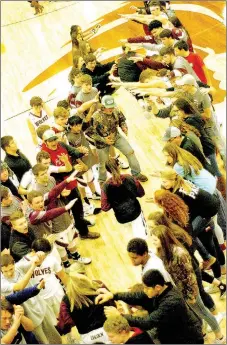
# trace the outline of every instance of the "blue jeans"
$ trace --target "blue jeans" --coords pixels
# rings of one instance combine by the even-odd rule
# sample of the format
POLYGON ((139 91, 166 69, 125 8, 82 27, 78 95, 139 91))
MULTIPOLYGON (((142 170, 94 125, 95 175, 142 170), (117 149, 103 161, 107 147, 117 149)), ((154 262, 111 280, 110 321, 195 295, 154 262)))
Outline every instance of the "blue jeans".
MULTIPOLYGON (((125 138, 119 133, 118 132, 116 139, 116 140, 113 146, 117 148, 119 151, 125 155, 128 161, 129 165, 131 169, 131 173, 134 177, 135 176, 139 175, 141 170, 140 167, 139 163, 136 157, 133 149, 125 138)), ((99 159, 99 181, 101 182, 105 182, 107 177, 107 174, 105 164, 109 158, 109 154, 110 146, 101 149, 97 149, 97 151, 99 159)))

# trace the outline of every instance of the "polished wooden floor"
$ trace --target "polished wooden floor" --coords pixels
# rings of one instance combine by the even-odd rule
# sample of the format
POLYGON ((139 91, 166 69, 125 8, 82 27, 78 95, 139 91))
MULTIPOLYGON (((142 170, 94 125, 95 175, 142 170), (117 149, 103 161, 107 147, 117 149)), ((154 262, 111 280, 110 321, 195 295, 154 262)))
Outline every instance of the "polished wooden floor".
MULTIPOLYGON (((69 88, 67 77, 71 64, 71 45, 66 43, 70 40, 69 29, 72 24, 79 24, 86 31, 100 21, 102 26, 99 33, 89 41, 94 49, 103 46, 107 48, 107 52, 103 56, 103 61, 111 60, 120 50, 119 39, 143 34, 142 27, 134 22, 123 22, 117 14, 122 13, 130 13, 132 2, 116 1, 62 1, 54 2, 42 1, 45 9, 42 15, 35 16, 27 1, 1 1, 1 22, 2 26, 1 39, 2 76, 1 103, 1 113, 2 135, 8 134, 14 136, 23 152, 35 163, 35 151, 25 123, 26 112, 29 108, 29 99, 35 95, 40 95, 53 109, 58 101, 67 96, 69 88)), ((226 66, 224 57, 226 50, 226 27, 223 20, 226 1, 192 1, 185 4, 181 1, 172 1, 173 6, 176 10, 177 14, 187 28, 197 51, 206 60, 213 85, 217 90, 214 101, 221 110, 220 116, 225 120, 226 113, 224 100, 226 96, 225 79, 225 72, 226 66)), ((101 238, 94 241, 88 240, 80 242, 80 253, 92 257, 92 264, 85 267, 89 276, 104 281, 107 286, 114 291, 125 290, 130 286, 141 280, 140 269, 132 266, 127 256, 126 248, 128 241, 132 236, 131 226, 117 224, 112 211, 96 216, 96 224, 93 229, 101 233, 101 238)), ((132 145, 140 162, 142 169, 149 177, 149 181, 143 184, 147 196, 151 196, 155 190, 160 187, 160 180, 148 175, 152 171, 161 168, 164 163, 161 138, 169 121, 156 118, 146 119, 133 96, 122 88, 115 95, 116 101, 126 116, 129 129, 128 139, 132 145)), ((146 217, 156 206, 146 203, 145 197, 140 201, 146 217)), ((226 311, 225 301, 220 301, 217 293, 214 297, 219 311, 226 311)), ((212 343, 214 335, 210 334, 206 342, 212 343)), ((225 319, 220 325, 225 333, 225 319)), ((99 206, 99 201, 94 203, 99 206)), ((139 1, 132 4, 140 4, 139 1)))

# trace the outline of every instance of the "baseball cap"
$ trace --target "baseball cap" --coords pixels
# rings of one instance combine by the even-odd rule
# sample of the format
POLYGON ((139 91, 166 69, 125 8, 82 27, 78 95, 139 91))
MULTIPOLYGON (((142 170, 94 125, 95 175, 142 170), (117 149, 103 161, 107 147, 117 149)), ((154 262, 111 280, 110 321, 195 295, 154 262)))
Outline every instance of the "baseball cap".
POLYGON ((185 85, 191 85, 196 86, 196 84, 197 84, 195 79, 192 75, 188 74, 185 74, 181 79, 177 80, 176 79, 176 84, 180 86, 185 85))
POLYGON ((181 135, 181 133, 180 129, 179 129, 176 127, 170 126, 172 127, 168 127, 165 133, 163 138, 161 139, 164 141, 168 141, 169 139, 177 137, 181 135))
POLYGON ((113 97, 109 95, 106 95, 102 97, 101 104, 106 108, 112 108, 116 107, 116 105, 115 101, 113 97))
POLYGON ((53 141, 57 139, 59 137, 57 137, 55 132, 54 131, 50 129, 50 130, 45 131, 42 138, 44 141, 53 141))

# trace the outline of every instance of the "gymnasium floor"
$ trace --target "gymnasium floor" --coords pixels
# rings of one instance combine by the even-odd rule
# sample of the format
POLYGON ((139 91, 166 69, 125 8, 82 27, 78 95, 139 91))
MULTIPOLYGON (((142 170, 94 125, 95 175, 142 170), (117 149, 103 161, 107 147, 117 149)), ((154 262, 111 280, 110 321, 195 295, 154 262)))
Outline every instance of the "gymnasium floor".
MULTIPOLYGON (((13 135, 17 141, 22 152, 34 163, 35 151, 25 120, 29 105, 29 101, 32 96, 41 96, 53 110, 58 100, 66 98, 69 90, 68 75, 72 62, 69 30, 71 25, 78 24, 85 30, 91 29, 96 23, 101 23, 101 28, 95 36, 90 41, 93 49, 103 46, 108 49, 102 56, 103 61, 109 61, 121 52, 119 39, 143 34, 142 26, 132 22, 127 22, 117 15, 121 13, 131 13, 130 5, 139 5, 141 2, 113 1, 41 1, 45 8, 42 15, 35 16, 32 9, 27 1, 1 1, 1 66, 2 70, 1 91, 1 135, 13 135)), ((223 132, 226 127, 226 108, 225 104, 226 90, 226 41, 225 1, 192 1, 185 4, 181 1, 172 1, 172 6, 189 32, 197 52, 203 57, 206 65, 209 69, 211 83, 217 90, 214 101, 219 120, 223 125, 223 132)), ((89 276, 102 280, 112 290, 124 290, 135 283, 140 281, 140 270, 131 265, 126 252, 126 245, 131 236, 131 229, 127 226, 118 225, 111 210, 96 217, 96 225, 93 229, 101 232, 101 238, 95 241, 84 241, 80 249, 81 253, 92 257, 93 263, 86 268, 89 276)), ((135 99, 126 90, 122 89, 115 94, 116 101, 126 116, 129 128, 129 139, 140 161, 143 172, 147 174, 162 167, 164 163, 161 138, 169 122, 161 119, 146 119, 135 99)), ((149 177, 149 181, 144 184, 146 196, 150 196, 160 186, 160 182, 157 178, 149 177)), ((155 205, 146 203, 145 196, 141 201, 142 207, 146 217, 155 205)), ((226 311, 225 301, 220 301, 217 293, 215 299, 219 311, 226 311)), ((212 343, 213 335, 209 335, 207 343, 212 343)), ((221 325, 225 333, 225 319, 221 325)))

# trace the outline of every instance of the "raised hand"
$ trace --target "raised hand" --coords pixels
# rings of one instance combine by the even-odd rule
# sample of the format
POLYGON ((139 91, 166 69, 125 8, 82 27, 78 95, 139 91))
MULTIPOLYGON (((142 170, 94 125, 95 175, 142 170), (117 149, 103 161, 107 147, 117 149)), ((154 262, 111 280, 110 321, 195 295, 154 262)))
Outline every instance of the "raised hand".
POLYGON ((107 318, 113 316, 118 316, 122 314, 117 310, 117 308, 110 306, 106 306, 105 308, 104 306, 104 311, 105 315, 107 318))
POLYGON ((69 159, 67 154, 61 154, 59 157, 60 161, 64 163, 66 163, 69 159))
POLYGON ((72 200, 65 206, 66 211, 70 210, 78 199, 76 198, 72 200))
POLYGON ((99 294, 95 299, 95 304, 102 304, 112 299, 113 299, 113 294, 111 292, 104 288, 102 288, 97 290, 97 294, 98 292, 99 294))

